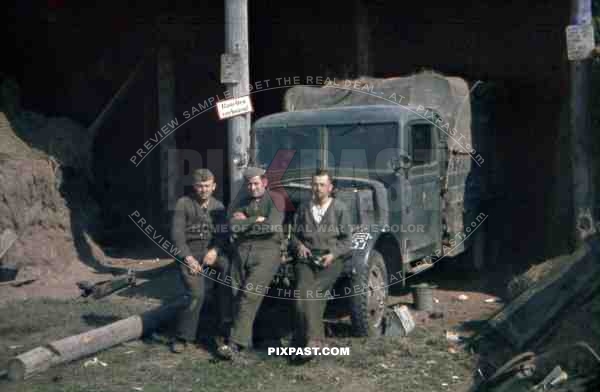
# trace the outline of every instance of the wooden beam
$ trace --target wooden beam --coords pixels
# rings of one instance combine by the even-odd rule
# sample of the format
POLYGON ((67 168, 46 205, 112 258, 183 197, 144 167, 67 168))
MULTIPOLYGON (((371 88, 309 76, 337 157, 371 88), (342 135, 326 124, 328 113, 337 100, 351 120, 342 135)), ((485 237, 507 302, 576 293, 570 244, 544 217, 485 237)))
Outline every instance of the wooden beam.
POLYGON ((88 128, 88 135, 93 138, 106 120, 110 116, 119 100, 125 96, 143 67, 147 57, 145 55, 138 63, 129 75, 128 77, 113 96, 104 107, 100 113, 88 128))
POLYGON ((366 76, 370 76, 372 69, 370 52, 371 44, 371 32, 370 19, 367 7, 364 0, 355 0, 355 5, 354 9, 355 15, 356 51, 357 71, 357 77, 366 76))
POLYGON ((600 241, 594 237, 587 240, 585 248, 581 248, 571 255, 572 260, 558 273, 541 281, 520 295, 489 321, 490 325, 517 348, 522 349, 534 338, 547 329, 550 323, 564 307, 571 303, 576 298, 600 288, 600 241))
MULTIPOLYGON (((160 48, 157 54, 158 102, 158 113, 159 129, 174 121, 175 117, 175 78, 173 54, 170 47, 165 43, 160 48)), ((165 209, 161 217, 161 224, 168 225, 168 219, 172 211, 174 211, 176 200, 179 195, 175 195, 178 178, 178 172, 176 158, 176 154, 169 154, 169 150, 174 150, 177 148, 176 139, 172 132, 164 138, 160 144, 160 198, 165 209)), ((165 29, 163 34, 169 34, 170 30, 165 29)))
POLYGON ((26 278, 28 279, 11 280, 13 281, 4 282, 0 282, 0 287, 5 286, 19 287, 24 285, 27 284, 37 281, 38 278, 26 278))
POLYGON ((189 304, 189 297, 184 296, 172 302, 139 315, 134 316, 73 336, 52 342, 42 347, 38 347, 24 353, 10 360, 8 367, 8 378, 13 381, 18 381, 26 379, 35 374, 42 372, 55 365, 79 359, 128 341, 137 339, 154 331, 162 324, 173 319, 178 311, 189 304))
MULTIPOLYGON (((581 245, 585 238, 594 233, 596 224, 594 213, 595 199, 592 174, 593 161, 592 152, 591 121, 591 112, 589 103, 591 76, 591 59, 570 61, 570 112, 572 179, 573 183, 573 202, 575 218, 574 227, 574 233, 576 245, 581 245)), ((591 0, 572 0, 571 19, 571 25, 586 25, 592 23, 591 0)))
MULTIPOLYGON (((122 99, 130 89, 138 75, 140 73, 147 58, 146 53, 142 59, 141 59, 125 81, 120 87, 112 98, 108 102, 96 118, 88 128, 88 132, 87 133, 88 137, 94 140, 100 128, 111 115, 116 107, 116 103, 122 99)), ((95 183, 95 178, 90 164, 86 169, 87 175, 90 182, 95 183)))

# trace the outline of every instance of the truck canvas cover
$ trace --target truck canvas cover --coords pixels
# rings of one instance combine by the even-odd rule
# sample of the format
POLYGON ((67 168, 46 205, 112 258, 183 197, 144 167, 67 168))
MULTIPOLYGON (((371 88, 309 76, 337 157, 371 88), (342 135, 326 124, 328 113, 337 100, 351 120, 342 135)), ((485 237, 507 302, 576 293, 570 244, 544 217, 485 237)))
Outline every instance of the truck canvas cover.
POLYGON ((375 105, 394 105, 402 107, 411 107, 406 110, 414 110, 420 106, 427 108, 435 109, 443 118, 444 122, 439 126, 448 131, 456 128, 456 137, 448 139, 448 149, 453 152, 462 153, 468 153, 463 146, 471 143, 471 109, 468 84, 464 79, 456 77, 448 77, 432 72, 425 72, 409 76, 383 79, 369 78, 364 78, 356 80, 335 80, 321 87, 307 86, 298 86, 288 89, 284 98, 284 111, 310 110, 344 106, 375 105))

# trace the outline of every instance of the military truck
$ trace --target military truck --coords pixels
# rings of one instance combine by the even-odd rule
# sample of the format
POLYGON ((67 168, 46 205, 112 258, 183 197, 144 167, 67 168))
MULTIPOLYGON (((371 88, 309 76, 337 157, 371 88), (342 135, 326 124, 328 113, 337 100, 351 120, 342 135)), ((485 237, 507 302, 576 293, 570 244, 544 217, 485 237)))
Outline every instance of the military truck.
POLYGON ((429 72, 402 78, 335 82, 321 87, 299 86, 289 89, 285 97, 285 111, 263 117, 253 124, 251 142, 251 163, 268 169, 272 191, 286 192, 294 207, 311 197, 310 180, 317 169, 324 168, 334 175, 335 195, 350 207, 353 219, 352 252, 345 261, 345 268, 335 292, 344 294, 354 333, 361 336, 381 333, 387 298, 390 288, 406 285, 406 278, 428 268, 443 258, 470 257, 474 267, 482 267, 486 213, 483 206, 490 183, 490 167, 485 163, 490 149, 485 137, 489 121, 482 99, 476 100, 470 92, 473 87, 463 80, 429 72), (482 115, 471 116, 473 107, 482 115))

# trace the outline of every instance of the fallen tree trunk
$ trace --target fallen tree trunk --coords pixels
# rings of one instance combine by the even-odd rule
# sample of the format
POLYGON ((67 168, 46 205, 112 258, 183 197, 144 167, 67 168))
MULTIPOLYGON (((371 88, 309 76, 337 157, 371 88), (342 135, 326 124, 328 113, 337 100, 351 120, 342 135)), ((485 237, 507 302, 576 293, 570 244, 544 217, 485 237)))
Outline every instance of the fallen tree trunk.
POLYGON ((137 339, 154 331, 164 322, 173 319, 177 311, 189 304, 189 297, 182 297, 172 302, 139 315, 132 316, 114 323, 73 336, 49 343, 45 346, 35 348, 12 359, 8 365, 8 378, 13 381, 23 380, 35 374, 46 370, 52 366, 82 358, 103 350, 128 341, 137 339))

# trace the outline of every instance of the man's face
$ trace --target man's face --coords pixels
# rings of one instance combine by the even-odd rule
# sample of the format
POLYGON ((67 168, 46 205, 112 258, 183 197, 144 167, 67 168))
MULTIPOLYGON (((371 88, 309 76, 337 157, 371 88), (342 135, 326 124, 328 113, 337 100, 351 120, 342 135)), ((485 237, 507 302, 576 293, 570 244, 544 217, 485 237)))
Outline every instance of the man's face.
POLYGON ((208 180, 196 183, 193 187, 194 191, 200 200, 206 200, 212 195, 216 188, 216 184, 213 178, 208 180))
POLYGON ((324 175, 322 176, 314 176, 311 183, 312 189, 313 194, 316 200, 324 200, 330 196, 333 188, 331 181, 328 175, 324 175))
POLYGON ((262 178, 258 175, 247 180, 247 189, 249 194, 254 198, 259 198, 263 196, 267 185, 267 181, 266 178, 262 178))

